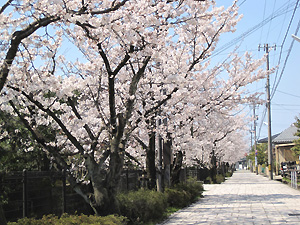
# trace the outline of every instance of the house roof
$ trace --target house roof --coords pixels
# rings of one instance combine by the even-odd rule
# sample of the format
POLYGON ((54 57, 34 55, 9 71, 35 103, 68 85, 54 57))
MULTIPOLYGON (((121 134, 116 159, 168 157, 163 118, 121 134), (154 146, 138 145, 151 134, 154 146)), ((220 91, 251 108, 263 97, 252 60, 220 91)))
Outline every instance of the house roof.
POLYGON ((299 137, 297 136, 295 136, 295 134, 297 131, 297 127, 293 125, 290 126, 290 127, 280 133, 277 137, 272 140, 272 142, 276 144, 285 143, 290 143, 294 141, 295 140, 299 139, 299 137))
MULTIPOLYGON (((259 139, 258 142, 259 143, 267 143, 268 141, 268 137, 264 137, 266 138, 259 139)), ((273 135, 272 134, 272 139, 273 141, 276 137, 280 135, 280 133, 277 134, 273 135)))
MULTIPOLYGON (((280 133, 273 135, 272 136, 272 143, 276 144, 280 144, 291 143, 295 140, 300 138, 297 136, 295 136, 295 134, 297 131, 297 127, 296 127, 292 124, 290 127, 280 133)), ((267 143, 268 141, 268 137, 258 140, 258 143, 267 143)))

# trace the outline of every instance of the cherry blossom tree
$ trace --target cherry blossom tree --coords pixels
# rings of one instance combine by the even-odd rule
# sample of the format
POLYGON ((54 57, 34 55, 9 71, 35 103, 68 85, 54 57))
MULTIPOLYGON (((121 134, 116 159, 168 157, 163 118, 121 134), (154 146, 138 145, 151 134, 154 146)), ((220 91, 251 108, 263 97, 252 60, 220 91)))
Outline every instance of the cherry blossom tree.
POLYGON ((235 127, 223 121, 230 118, 229 114, 236 110, 235 105, 240 104, 255 96, 247 96, 242 87, 263 77, 264 73, 255 73, 262 61, 253 61, 248 53, 243 57, 233 54, 219 65, 210 65, 210 61, 202 62, 215 48, 221 33, 232 32, 239 19, 236 3, 227 9, 216 6, 213 0, 202 1, 188 0, 181 1, 117 0, 112 1, 80 0, 57 0, 9 1, 0 9, 0 32, 4 38, 1 43, 1 109, 17 115, 31 133, 36 142, 40 144, 56 163, 60 169, 64 169, 68 174, 68 181, 77 193, 81 195, 97 214, 105 214, 118 211, 118 204, 116 200, 117 187, 126 157, 140 164, 145 152, 153 168, 154 136, 159 134, 166 139, 168 133, 172 134, 177 150, 186 149, 188 158, 194 158, 198 149, 212 143, 217 144, 234 132, 235 127), (55 138, 50 138, 39 130, 45 126, 55 138), (158 126, 159 119, 168 121, 158 126))

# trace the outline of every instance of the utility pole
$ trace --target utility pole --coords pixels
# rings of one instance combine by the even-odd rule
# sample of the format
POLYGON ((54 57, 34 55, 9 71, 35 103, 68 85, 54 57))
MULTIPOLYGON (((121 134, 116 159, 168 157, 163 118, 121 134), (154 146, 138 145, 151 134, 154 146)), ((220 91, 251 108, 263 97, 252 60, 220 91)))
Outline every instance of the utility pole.
MULTIPOLYGON (((250 135, 250 139, 251 143, 250 152, 252 151, 253 147, 253 134, 252 136, 253 130, 252 126, 251 124, 250 135)), ((253 167, 253 160, 252 162, 249 158, 250 171, 253 172, 254 172, 253 167)))
MULTIPOLYGON (((273 158, 272 147, 272 143, 271 124, 271 108, 270 89, 270 81, 269 74, 267 74, 267 82, 266 86, 267 96, 267 102, 266 107, 267 105, 268 119, 268 161, 269 167, 270 179, 273 180, 273 158)), ((267 71, 269 71, 269 45, 267 44, 265 44, 263 48, 267 55, 267 71)), ((259 45, 258 49, 260 50, 261 46, 259 45)), ((276 48, 276 45, 273 47, 276 48)))
POLYGON ((258 170, 257 155, 258 154, 257 150, 256 129, 256 121, 257 119, 255 109, 256 106, 254 102, 253 106, 253 110, 254 124, 254 130, 253 128, 254 136, 254 142, 255 158, 255 165, 256 175, 258 175, 258 170))

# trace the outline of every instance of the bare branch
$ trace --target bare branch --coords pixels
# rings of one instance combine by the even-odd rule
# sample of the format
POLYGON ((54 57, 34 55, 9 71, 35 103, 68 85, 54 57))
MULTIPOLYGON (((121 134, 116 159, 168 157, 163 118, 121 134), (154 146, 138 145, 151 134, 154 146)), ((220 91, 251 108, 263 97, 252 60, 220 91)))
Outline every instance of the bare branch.
POLYGON ((13 0, 9 0, 1 7, 0 12, 0 14, 2 14, 6 8, 10 5, 13 0))
POLYGON ((116 4, 112 4, 112 7, 110 8, 104 9, 106 10, 94 11, 90 13, 93 15, 97 15, 104 14, 118 10, 118 9, 124 5, 125 5, 126 2, 130 0, 124 0, 116 4))
MULTIPOLYGON (((79 113, 78 110, 77 110, 73 100, 72 101, 70 97, 68 97, 68 102, 72 109, 72 110, 78 119, 82 119, 82 118, 79 113)), ((91 130, 87 124, 85 124, 84 127, 89 136, 91 140, 95 141, 96 139, 94 135, 91 130)))
POLYGON ((0 69, 0 91, 2 90, 6 82, 8 74, 9 74, 10 68, 12 64, 18 50, 18 48, 22 40, 28 37, 41 27, 44 27, 50 24, 50 23, 58 21, 61 18, 53 16, 43 18, 32 23, 22 30, 14 32, 11 39, 11 43, 9 48, 6 54, 5 60, 0 69))
MULTIPOLYGON (((210 41, 210 43, 207 39, 204 33, 203 34, 203 35, 205 38, 207 42, 207 46, 197 58, 193 61, 188 70, 189 71, 191 71, 197 63, 199 63, 202 58, 203 60, 205 56, 208 51, 211 47, 217 37, 217 36, 221 31, 224 27, 227 21, 225 20, 223 24, 222 24, 218 30, 214 35, 210 41)), ((187 76, 188 75, 184 76, 187 77, 187 76)))
POLYGON ((51 117, 59 126, 67 137, 71 142, 79 151, 82 155, 86 155, 84 153, 84 150, 82 146, 78 141, 71 133, 63 123, 56 115, 55 113, 48 108, 46 108, 39 102, 33 99, 33 97, 23 91, 22 91, 18 88, 8 85, 8 87, 16 91, 21 92, 22 95, 24 96, 31 102, 41 110, 51 117))
POLYGON ((158 103, 157 105, 146 111, 145 115, 143 116, 147 117, 151 114, 155 112, 157 111, 155 110, 158 110, 160 106, 161 106, 165 103, 170 99, 171 99, 172 95, 179 90, 177 87, 175 87, 170 94, 167 95, 167 97, 159 102, 158 103))

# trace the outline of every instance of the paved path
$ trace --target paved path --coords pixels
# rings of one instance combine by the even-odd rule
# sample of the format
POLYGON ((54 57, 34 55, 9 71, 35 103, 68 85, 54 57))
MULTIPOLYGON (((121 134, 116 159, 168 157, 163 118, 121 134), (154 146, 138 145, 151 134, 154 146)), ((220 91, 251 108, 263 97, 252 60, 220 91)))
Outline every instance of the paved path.
POLYGON ((205 197, 196 203, 189 207, 181 210, 173 214, 163 225, 178 225, 217 224, 279 224, 300 225, 300 192, 288 186, 277 181, 272 181, 265 177, 241 170, 234 173, 233 176, 223 183, 218 185, 204 185, 205 191, 204 193, 205 197))

